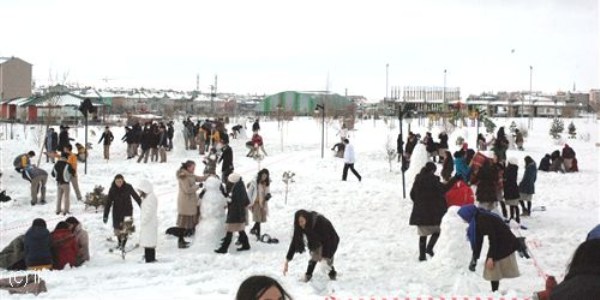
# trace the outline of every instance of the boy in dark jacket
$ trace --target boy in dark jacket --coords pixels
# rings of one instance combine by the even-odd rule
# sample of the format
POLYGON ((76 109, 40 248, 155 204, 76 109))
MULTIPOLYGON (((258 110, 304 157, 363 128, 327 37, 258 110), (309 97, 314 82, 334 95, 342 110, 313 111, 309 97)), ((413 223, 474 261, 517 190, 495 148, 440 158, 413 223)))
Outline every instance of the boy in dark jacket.
POLYGON ((67 153, 63 152, 60 158, 55 165, 51 174, 56 179, 57 183, 57 194, 56 215, 60 214, 61 212, 65 215, 69 213, 70 205, 70 182, 72 177, 75 176, 75 171, 67 161, 67 153), (62 208, 61 203, 64 200, 65 203, 63 211, 62 208))
POLYGON ((53 261, 52 262, 51 244, 50 233, 47 229, 46 222, 42 219, 38 218, 33 221, 32 225, 25 234, 25 261, 26 265, 29 270, 36 270, 51 269, 53 261))
POLYGON ((105 130, 100 139, 98 142, 99 145, 102 141, 104 141, 103 145, 104 149, 104 159, 109 160, 109 152, 110 146, 112 142, 114 139, 114 137, 108 126, 107 127, 106 125, 105 130))

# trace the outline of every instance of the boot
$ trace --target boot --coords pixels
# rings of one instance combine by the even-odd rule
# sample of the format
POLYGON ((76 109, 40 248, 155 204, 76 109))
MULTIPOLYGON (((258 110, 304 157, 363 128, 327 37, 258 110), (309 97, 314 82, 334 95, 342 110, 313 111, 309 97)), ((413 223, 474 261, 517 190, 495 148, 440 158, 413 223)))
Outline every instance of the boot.
POLYGON ((337 272, 336 272, 334 267, 333 266, 332 264, 330 272, 328 274, 330 279, 332 280, 336 280, 337 274, 337 272))
POLYGON ((439 233, 434 233, 429 240, 429 241, 426 248, 426 253, 432 256, 434 256, 434 254, 433 249, 440 235, 439 233))
POLYGON ((260 223, 256 222, 255 223, 251 230, 250 229, 250 234, 256 235, 258 241, 259 239, 260 241, 261 232, 260 223))
POLYGON ((187 242, 184 240, 185 232, 186 231, 181 228, 179 229, 181 229, 179 233, 178 234, 178 248, 182 249, 190 247, 189 246, 189 242, 187 242))
POLYGON ((308 264, 307 270, 305 276, 305 281, 307 282, 311 280, 313 272, 316 266, 317 262, 312 260, 310 260, 308 264))
POLYGON ((427 237, 425 236, 420 236, 419 239, 419 261, 425 261, 426 259, 426 247, 427 237))
POLYGON ((155 248, 144 248, 145 254, 144 253, 145 262, 148 263, 154 262, 156 261, 155 256, 155 248))
POLYGON ((219 249, 213 250, 217 253, 223 254, 227 252, 232 239, 232 234, 231 232, 227 232, 225 237, 219 249))
POLYGON ((238 250, 236 251, 245 251, 250 249, 250 246, 248 237, 245 232, 246 231, 240 231, 239 233, 240 237, 241 247, 236 249, 238 250))

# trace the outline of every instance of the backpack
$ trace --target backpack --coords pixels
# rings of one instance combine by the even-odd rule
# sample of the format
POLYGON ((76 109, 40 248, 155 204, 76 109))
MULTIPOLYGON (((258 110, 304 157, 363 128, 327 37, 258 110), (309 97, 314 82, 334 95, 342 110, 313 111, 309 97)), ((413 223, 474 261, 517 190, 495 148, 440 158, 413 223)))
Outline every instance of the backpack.
POLYGON ((22 171, 21 160, 22 156, 27 154, 23 154, 19 155, 14 159, 13 164, 17 172, 21 172, 22 171))

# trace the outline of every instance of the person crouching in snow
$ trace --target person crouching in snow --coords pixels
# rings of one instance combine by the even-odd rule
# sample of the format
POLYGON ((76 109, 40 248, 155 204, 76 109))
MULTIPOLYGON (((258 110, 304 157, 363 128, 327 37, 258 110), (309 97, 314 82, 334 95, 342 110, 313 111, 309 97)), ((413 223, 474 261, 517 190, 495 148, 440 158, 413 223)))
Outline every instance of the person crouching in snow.
POLYGON ((251 181, 248 188, 248 195, 251 203, 250 207, 252 212, 254 225, 250 231, 250 233, 256 235, 259 241, 261 237, 261 223, 265 223, 267 221, 268 209, 268 202, 271 198, 270 189, 270 177, 268 169, 263 169, 258 172, 256 179, 251 181))
POLYGON ((53 265, 53 270, 61 270, 68 264, 72 267, 76 265, 78 248, 75 236, 72 233, 67 222, 61 221, 56 225, 55 229, 51 234, 51 240, 54 264, 53 265))
POLYGON ((245 228, 247 219, 247 208, 250 203, 244 183, 240 175, 236 173, 233 173, 228 176, 228 181, 233 184, 230 198, 227 205, 226 232, 227 231, 220 248, 213 250, 217 253, 223 254, 227 252, 233 236, 233 232, 239 232, 239 242, 241 243, 241 247, 236 250, 241 251, 249 250, 250 246, 248 238, 245 232, 245 228))
POLYGON ((484 236, 488 235, 489 249, 486 258, 485 267, 483 275, 484 279, 490 281, 493 292, 498 290, 500 280, 506 278, 515 278, 520 276, 515 253, 518 249, 518 240, 501 218, 500 216, 480 208, 478 209, 474 204, 461 207, 458 211, 458 215, 469 224, 467 230, 467 236, 470 242, 472 250, 472 259, 469 265, 469 270, 474 271, 482 249, 483 240, 484 236))
POLYGON ((81 224, 77 218, 71 216, 64 221, 69 224, 69 228, 75 237, 77 243, 78 249, 77 257, 75 266, 80 266, 86 261, 90 261, 89 246, 89 237, 87 231, 83 229, 81 224))
POLYGON ((157 198, 153 190, 152 184, 147 180, 142 180, 137 187, 140 197, 142 200, 141 206, 140 239, 140 246, 144 248, 144 257, 147 264, 155 261, 156 254, 155 249, 157 245, 157 232, 158 228, 157 205, 157 198))
POLYGON ((337 249, 340 240, 338 234, 329 220, 317 212, 311 212, 304 210, 297 210, 294 216, 294 230, 293 235, 285 261, 283 273, 286 275, 288 271, 288 263, 292 260, 295 253, 303 253, 306 247, 304 239, 307 238, 309 252, 311 256, 304 279, 306 282, 310 280, 317 263, 324 259, 331 269, 328 274, 331 280, 335 280, 337 275, 333 265, 334 259, 334 255, 337 249))
POLYGON ((24 242, 25 262, 27 269, 37 271, 46 269, 47 270, 52 269, 52 262, 53 264, 51 249, 51 240, 50 233, 47 228, 46 222, 41 217, 33 220, 32 226, 27 231, 25 235, 24 242))
POLYGON ((444 195, 460 178, 460 176, 455 176, 446 184, 441 183, 439 177, 435 175, 436 167, 435 163, 431 162, 427 162, 416 177, 412 188, 409 195, 414 203, 409 223, 418 227, 419 241, 419 261, 426 261, 426 254, 434 255, 433 249, 440 235, 440 227, 441 221, 446 212, 447 208, 446 201, 444 195), (432 236, 427 244, 427 236, 432 236))

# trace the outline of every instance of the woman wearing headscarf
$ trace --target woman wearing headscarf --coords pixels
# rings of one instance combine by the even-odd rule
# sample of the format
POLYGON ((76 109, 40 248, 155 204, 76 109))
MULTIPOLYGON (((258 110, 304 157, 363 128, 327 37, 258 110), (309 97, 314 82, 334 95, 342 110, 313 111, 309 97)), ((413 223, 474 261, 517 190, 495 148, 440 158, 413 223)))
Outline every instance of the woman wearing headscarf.
POLYGON ((138 205, 141 205, 141 199, 134 189, 130 184, 125 182, 123 175, 117 174, 114 179, 108 193, 106 207, 105 205, 103 221, 106 225, 108 221, 108 216, 112 206, 112 217, 114 233, 118 239, 118 248, 124 248, 127 241, 127 238, 123 239, 120 234, 121 228, 121 223, 124 221, 125 217, 132 216, 133 212, 133 207, 131 199, 132 197, 138 205))

